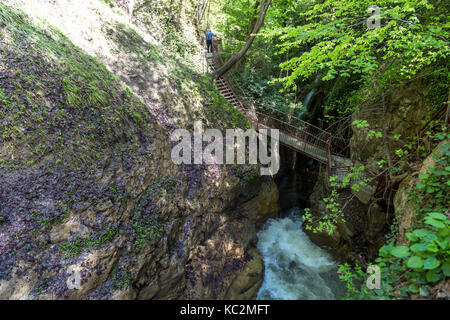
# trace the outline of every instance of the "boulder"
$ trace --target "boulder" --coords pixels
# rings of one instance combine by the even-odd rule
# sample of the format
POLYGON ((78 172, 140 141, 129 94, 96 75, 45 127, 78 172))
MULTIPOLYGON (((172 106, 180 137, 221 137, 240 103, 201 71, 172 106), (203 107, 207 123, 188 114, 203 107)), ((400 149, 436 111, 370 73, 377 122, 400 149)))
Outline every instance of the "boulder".
POLYGON ((262 283, 264 271, 264 263, 263 258, 260 252, 256 248, 252 248, 247 251, 248 256, 248 261, 246 261, 241 271, 236 277, 232 283, 229 289, 224 298, 224 299, 229 300, 249 300, 255 297, 262 283))

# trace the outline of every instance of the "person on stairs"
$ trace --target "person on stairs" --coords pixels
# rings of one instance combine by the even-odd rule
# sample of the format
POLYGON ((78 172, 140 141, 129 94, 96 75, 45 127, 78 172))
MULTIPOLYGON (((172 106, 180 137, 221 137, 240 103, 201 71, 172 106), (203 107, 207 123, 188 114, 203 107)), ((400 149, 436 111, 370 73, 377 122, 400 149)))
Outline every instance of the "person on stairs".
POLYGON ((207 50, 208 53, 213 52, 213 39, 215 36, 211 31, 210 29, 206 34, 207 50))

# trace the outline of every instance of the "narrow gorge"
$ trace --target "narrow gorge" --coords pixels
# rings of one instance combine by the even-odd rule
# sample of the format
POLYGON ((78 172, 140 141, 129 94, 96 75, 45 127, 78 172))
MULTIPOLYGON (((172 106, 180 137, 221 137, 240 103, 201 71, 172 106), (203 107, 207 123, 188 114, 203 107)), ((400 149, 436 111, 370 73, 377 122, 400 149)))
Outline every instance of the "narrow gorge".
POLYGON ((438 1, 367 1, 239 0, 1 0, 0 5, 0 300, 230 300, 254 302, 272 300, 448 300, 450 296, 450 200, 449 196, 450 148, 448 125, 450 114, 448 4, 438 1), (368 5, 377 5, 381 16, 373 14, 368 5), (368 285, 370 276, 377 277, 375 289, 368 285))

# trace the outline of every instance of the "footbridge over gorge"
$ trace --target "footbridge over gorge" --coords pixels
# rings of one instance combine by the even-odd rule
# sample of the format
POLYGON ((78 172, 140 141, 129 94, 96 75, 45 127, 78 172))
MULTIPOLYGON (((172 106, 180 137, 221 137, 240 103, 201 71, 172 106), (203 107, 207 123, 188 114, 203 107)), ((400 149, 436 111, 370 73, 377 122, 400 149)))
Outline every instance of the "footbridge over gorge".
MULTIPOLYGON (((235 107, 242 110, 253 124, 254 128, 258 131, 260 129, 278 129, 280 143, 300 153, 325 165, 329 176, 337 176, 339 180, 343 180, 347 174, 355 164, 345 155, 348 150, 348 141, 334 136, 330 133, 296 117, 287 114, 279 110, 267 106, 259 105, 255 103, 243 102, 242 97, 238 97, 234 91, 240 86, 235 82, 233 76, 226 75, 216 78, 214 81, 216 87, 227 100, 235 107)), ((223 63, 219 53, 206 53, 206 59, 208 68, 212 71, 218 70, 223 63)))
MULTIPOLYGON (((353 168, 361 165, 349 158, 349 141, 336 136, 305 121, 276 109, 255 103, 248 98, 235 80, 232 73, 214 79, 215 86, 228 101, 235 107, 243 111, 251 122, 256 130, 263 129, 278 129, 280 143, 300 153, 325 165, 327 169, 328 177, 335 176, 338 183, 342 183, 349 173, 353 172, 353 168), (242 94, 238 97, 234 91, 239 90, 242 94)), ((372 196, 381 194, 391 184, 389 174, 386 170, 381 174, 362 172, 358 178, 351 182, 369 181, 369 184, 361 184, 358 191, 353 190, 356 196, 364 202, 368 201, 372 196)), ((448 125, 450 101, 447 101, 439 110, 435 112, 429 120, 422 128, 419 133, 420 138, 424 137, 425 132, 430 131, 430 126, 435 120, 446 119, 445 125, 448 125)), ((218 51, 213 53, 206 53, 206 65, 212 71, 218 70, 224 63, 218 51)), ((432 128, 433 132, 441 127, 439 123, 432 128)), ((391 161, 400 161, 395 155, 391 161)))

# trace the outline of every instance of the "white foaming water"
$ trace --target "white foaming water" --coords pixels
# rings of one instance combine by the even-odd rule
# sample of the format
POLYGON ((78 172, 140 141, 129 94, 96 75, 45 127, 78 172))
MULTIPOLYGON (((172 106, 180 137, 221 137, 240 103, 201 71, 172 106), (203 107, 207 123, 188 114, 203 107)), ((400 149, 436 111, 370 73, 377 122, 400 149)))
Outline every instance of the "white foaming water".
POLYGON ((286 218, 269 220, 258 235, 258 248, 264 257, 265 269, 264 280, 257 296, 257 300, 330 300, 339 299, 343 292, 343 286, 338 278, 337 271, 337 266, 328 253, 311 242, 307 235, 302 230, 301 210, 295 207, 286 218))

